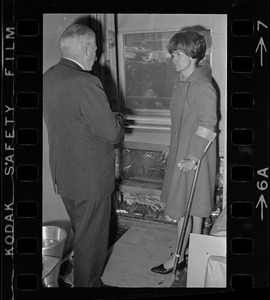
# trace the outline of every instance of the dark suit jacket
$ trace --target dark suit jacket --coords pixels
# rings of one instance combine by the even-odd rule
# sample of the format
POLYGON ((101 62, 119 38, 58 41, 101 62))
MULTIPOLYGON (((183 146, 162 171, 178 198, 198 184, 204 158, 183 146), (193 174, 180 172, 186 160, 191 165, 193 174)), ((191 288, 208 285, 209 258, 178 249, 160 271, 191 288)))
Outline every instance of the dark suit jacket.
POLYGON ((115 175, 114 168, 115 155, 114 146, 122 140, 124 135, 123 122, 122 118, 111 111, 108 100, 101 83, 98 78, 82 70, 78 64, 66 59, 61 59, 57 65, 45 72, 43 82, 43 113, 48 132, 49 148, 49 158, 52 178, 54 183, 57 187, 57 191, 61 196, 73 199, 87 200, 92 198, 101 193, 107 194, 113 192, 115 175))

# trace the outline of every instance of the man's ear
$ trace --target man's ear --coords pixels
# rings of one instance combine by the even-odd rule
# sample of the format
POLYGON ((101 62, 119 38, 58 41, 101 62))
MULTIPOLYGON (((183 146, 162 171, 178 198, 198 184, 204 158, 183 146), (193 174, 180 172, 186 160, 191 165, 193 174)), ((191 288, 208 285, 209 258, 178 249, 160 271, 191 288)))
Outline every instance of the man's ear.
POLYGON ((92 50, 91 47, 90 43, 86 43, 84 47, 84 55, 85 53, 88 57, 89 56, 92 50))

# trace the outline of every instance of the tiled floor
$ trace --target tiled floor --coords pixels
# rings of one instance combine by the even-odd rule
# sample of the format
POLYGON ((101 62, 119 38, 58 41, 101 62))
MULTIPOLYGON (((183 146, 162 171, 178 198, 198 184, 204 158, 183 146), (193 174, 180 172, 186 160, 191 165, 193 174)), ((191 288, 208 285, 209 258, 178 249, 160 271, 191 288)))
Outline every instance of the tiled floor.
MULTIPOLYGON (((179 280, 175 281, 171 273, 167 275, 162 275, 151 272, 151 267, 161 263, 167 259, 167 258, 174 249, 176 234, 176 226, 172 224, 148 221, 126 217, 122 217, 117 219, 117 225, 111 230, 109 246, 110 246, 108 259, 102 279, 105 284, 121 287, 186 287, 186 273, 185 268, 178 276, 179 280)), ((60 272, 59 286, 66 287, 71 287, 73 283, 73 266, 72 259, 63 263, 60 272)))
POLYGON ((151 272, 151 267, 158 265, 168 257, 173 250, 173 246, 175 243, 173 232, 164 228, 155 229, 150 227, 146 228, 136 226, 132 226, 113 246, 102 279, 105 284, 122 287, 168 287, 172 284, 170 283, 171 275, 162 275, 151 272))
MULTIPOLYGON (((176 226, 172 224, 168 224, 164 223, 147 221, 126 217, 120 217, 117 222, 117 226, 111 230, 109 245, 109 255, 102 279, 105 284, 121 287, 185 287, 187 275, 185 268, 181 273, 177 274, 177 281, 173 279, 172 273, 166 275, 162 275, 151 272, 150 268, 166 260, 174 248, 176 233, 176 226)), ((62 263, 59 276, 59 287, 72 287, 73 283, 73 263, 72 258, 62 263)))

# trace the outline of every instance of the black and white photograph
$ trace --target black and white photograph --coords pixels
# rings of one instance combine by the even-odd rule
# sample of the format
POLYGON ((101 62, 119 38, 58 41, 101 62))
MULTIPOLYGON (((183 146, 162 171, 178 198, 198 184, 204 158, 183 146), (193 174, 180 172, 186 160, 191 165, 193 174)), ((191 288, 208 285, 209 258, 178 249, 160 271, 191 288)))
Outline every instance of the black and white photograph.
POLYGON ((43 109, 42 216, 42 287, 75 288, 81 287, 130 288, 227 288, 227 280, 227 66, 228 20, 226 14, 154 14, 43 13, 43 77, 42 100, 43 109))
POLYGON ((269 13, 269 0, 222 0, 163 2, 103 2, 47 0, 1 0, 2 53, 1 92, 1 274, 0 295, 6 299, 51 299, 177 299, 183 296, 229 297, 234 296, 241 299, 246 296, 258 298, 269 288, 269 13))

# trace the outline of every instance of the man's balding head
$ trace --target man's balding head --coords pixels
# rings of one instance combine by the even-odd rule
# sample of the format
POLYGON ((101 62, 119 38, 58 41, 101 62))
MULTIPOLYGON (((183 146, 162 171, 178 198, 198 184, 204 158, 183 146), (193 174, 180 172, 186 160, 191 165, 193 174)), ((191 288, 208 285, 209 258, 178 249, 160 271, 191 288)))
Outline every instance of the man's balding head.
POLYGON ((64 57, 73 59, 80 63, 84 66, 86 70, 91 70, 96 57, 94 57, 93 62, 90 62, 91 58, 90 56, 95 56, 96 46, 96 37, 94 32, 88 27, 84 25, 80 24, 72 24, 63 32, 60 38, 60 48, 62 52, 62 56, 64 57))

